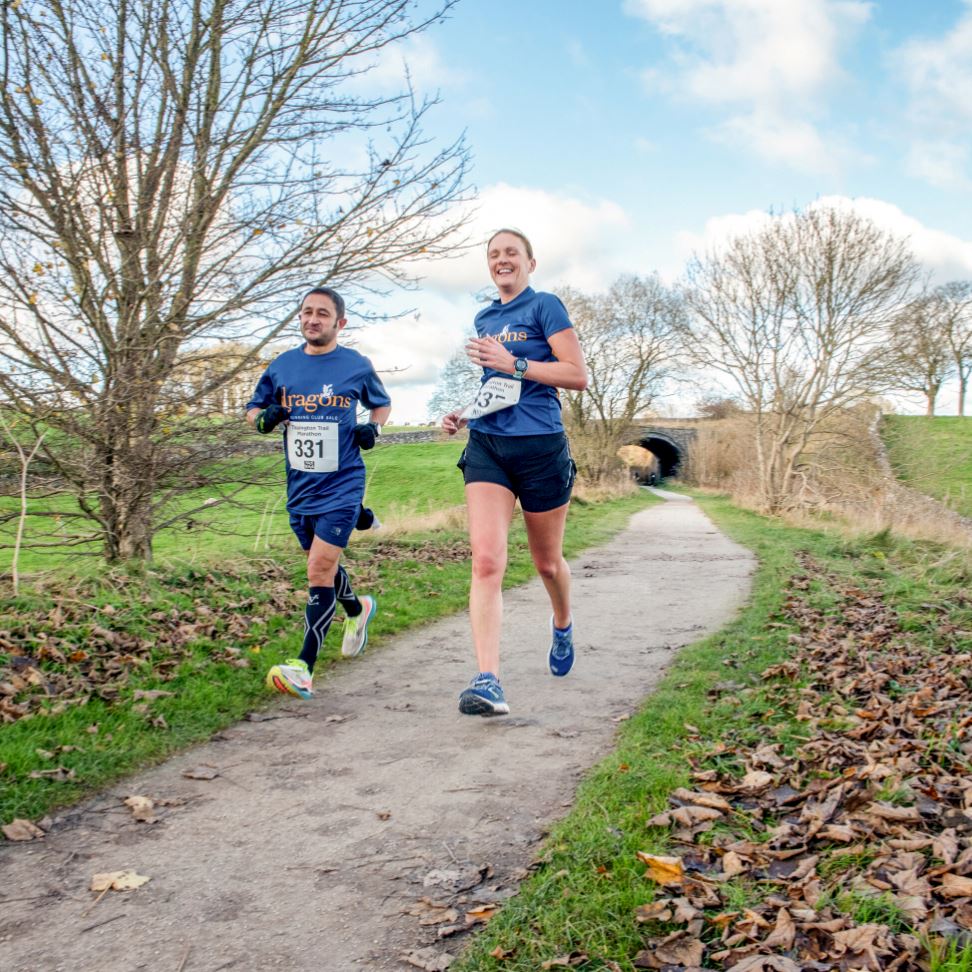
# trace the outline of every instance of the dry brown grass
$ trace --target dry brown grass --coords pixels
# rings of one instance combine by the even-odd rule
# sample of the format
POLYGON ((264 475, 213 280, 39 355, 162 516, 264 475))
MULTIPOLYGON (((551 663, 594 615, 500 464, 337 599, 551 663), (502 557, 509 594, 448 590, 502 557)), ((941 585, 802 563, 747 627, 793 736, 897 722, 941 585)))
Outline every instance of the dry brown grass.
MULTIPOLYGON (((793 525, 813 527, 832 525, 851 535, 875 533, 888 528, 899 535, 967 548, 972 547, 972 528, 936 500, 903 486, 882 468, 879 455, 880 443, 873 434, 874 409, 862 408, 847 410, 820 431, 801 460, 797 478, 784 519, 793 525)), ((745 414, 699 425, 689 461, 681 477, 688 485, 729 494, 737 505, 750 509, 759 509, 752 426, 745 414)))
MULTIPOLYGON (((381 511, 380 519, 381 523, 380 534, 386 537, 396 537, 411 533, 428 531, 457 529, 466 530, 467 524, 466 505, 459 505, 419 514, 414 506, 393 503, 381 511)), ((363 533, 355 531, 352 535, 352 540, 375 535, 370 530, 363 533)))
POLYGON ((632 478, 629 472, 626 468, 613 474, 607 475, 596 481, 590 481, 579 475, 575 483, 573 495, 579 502, 595 503, 618 499, 635 494, 640 488, 632 478))

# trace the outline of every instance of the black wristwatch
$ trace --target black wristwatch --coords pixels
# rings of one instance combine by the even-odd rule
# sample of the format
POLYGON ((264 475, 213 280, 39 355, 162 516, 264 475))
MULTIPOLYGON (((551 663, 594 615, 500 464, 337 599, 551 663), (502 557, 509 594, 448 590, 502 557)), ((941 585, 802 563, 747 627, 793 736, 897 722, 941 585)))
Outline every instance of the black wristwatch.
POLYGON ((515 359, 514 366, 514 377, 521 379, 523 378, 528 367, 529 362, 524 357, 519 357, 515 359))

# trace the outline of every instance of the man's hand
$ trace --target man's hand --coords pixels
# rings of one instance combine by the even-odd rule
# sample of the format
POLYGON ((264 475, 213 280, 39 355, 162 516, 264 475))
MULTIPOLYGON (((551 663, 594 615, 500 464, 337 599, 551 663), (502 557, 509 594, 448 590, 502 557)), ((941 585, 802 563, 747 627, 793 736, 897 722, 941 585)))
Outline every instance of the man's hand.
POLYGON ((254 425, 257 430, 261 433, 266 434, 270 433, 276 426, 290 418, 290 410, 276 403, 273 403, 261 412, 256 418, 254 425))
POLYGON ((371 422, 355 425, 352 435, 353 442, 359 449, 368 450, 374 447, 376 440, 380 434, 378 424, 371 422))

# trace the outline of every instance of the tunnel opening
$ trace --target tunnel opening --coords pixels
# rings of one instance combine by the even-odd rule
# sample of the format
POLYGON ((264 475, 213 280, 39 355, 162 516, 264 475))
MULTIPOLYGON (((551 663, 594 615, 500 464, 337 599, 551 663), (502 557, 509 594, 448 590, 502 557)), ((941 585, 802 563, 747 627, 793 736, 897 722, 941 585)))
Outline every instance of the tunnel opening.
POLYGON ((663 479, 677 475, 682 459, 682 453, 676 444, 665 437, 651 435, 639 441, 640 446, 654 454, 658 463, 658 476, 663 479))

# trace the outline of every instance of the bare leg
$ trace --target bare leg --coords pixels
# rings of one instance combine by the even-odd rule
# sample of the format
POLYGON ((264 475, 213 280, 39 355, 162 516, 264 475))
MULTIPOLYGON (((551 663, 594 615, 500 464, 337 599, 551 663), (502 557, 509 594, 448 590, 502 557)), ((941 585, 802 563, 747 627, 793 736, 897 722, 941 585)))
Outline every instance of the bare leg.
POLYGON ((571 622, 571 606, 570 599, 571 577, 569 567, 563 555, 563 539, 569 503, 560 507, 540 513, 523 513, 531 553, 536 569, 544 584, 551 602, 555 625, 559 628, 565 628, 571 622))
POLYGON ((509 527, 515 502, 513 494, 503 486, 491 483, 478 482, 465 485, 472 556, 472 572, 469 603, 473 641, 480 672, 491 672, 499 677, 500 638, 502 626, 502 582, 507 561, 507 547, 509 527))
POLYGON ((310 549, 307 553, 307 577, 309 586, 333 586, 342 549, 323 540, 315 535, 310 549))

